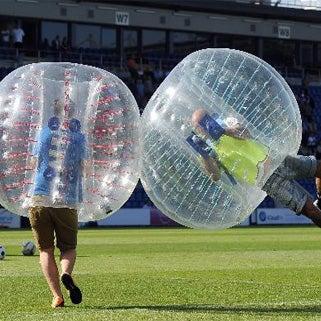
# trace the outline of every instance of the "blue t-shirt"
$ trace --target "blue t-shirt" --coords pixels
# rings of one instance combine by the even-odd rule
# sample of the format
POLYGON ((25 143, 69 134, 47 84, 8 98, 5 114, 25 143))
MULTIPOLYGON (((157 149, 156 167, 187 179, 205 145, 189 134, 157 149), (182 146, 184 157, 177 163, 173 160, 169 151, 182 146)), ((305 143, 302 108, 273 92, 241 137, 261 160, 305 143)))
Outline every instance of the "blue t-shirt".
POLYGON ((85 137, 80 131, 81 126, 79 121, 75 119, 70 120, 66 133, 59 129, 60 125, 58 117, 51 117, 48 122, 48 125, 40 131, 37 143, 32 154, 38 158, 38 163, 35 178, 33 195, 41 195, 50 196, 53 190, 54 178, 58 177, 59 181, 56 187, 63 201, 67 205, 82 202, 82 162, 86 157, 86 146, 85 137), (62 168, 58 173, 55 166, 57 146, 56 143, 63 134, 65 146, 62 161, 62 168))

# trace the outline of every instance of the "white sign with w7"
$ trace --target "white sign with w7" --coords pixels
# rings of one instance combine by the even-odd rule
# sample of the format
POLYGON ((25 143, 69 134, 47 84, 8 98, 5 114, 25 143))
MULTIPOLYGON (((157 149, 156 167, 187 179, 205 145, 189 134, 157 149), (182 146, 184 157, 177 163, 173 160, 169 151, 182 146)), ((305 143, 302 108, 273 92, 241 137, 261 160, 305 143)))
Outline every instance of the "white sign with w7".
POLYGON ((115 15, 115 24, 118 25, 129 25, 129 12, 117 12, 116 10, 115 15))

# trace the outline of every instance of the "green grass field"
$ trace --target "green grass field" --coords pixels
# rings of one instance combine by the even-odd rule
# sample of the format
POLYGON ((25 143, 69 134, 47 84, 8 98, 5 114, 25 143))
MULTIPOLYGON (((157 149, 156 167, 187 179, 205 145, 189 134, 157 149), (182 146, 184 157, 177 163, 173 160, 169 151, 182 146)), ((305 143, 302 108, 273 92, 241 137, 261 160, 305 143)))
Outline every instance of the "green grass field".
POLYGON ((127 229, 81 230, 79 236, 79 256, 74 277, 84 292, 84 302, 78 306, 73 306, 67 299, 67 307, 56 311, 50 308, 51 298, 38 264, 38 257, 23 257, 20 253, 20 243, 31 238, 31 231, 0 231, 0 242, 6 246, 8 255, 0 264, 0 320, 47 320, 115 320, 119 321, 162 320, 298 320, 321 320, 321 230, 310 227, 292 227, 288 228, 239 228, 218 232, 213 232, 184 229, 127 229))

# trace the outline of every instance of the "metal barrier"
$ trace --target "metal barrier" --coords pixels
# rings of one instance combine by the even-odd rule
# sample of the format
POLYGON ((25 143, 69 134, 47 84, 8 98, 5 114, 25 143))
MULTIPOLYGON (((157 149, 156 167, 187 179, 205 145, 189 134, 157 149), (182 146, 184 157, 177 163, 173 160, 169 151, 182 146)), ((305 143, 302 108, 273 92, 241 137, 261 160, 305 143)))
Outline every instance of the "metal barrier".
MULTIPOLYGON (((15 67, 28 63, 49 61, 60 62, 67 61, 71 62, 91 65, 103 68, 107 67, 111 68, 115 68, 122 71, 127 69, 127 61, 122 55, 113 55, 102 53, 94 52, 80 49, 65 51, 41 50, 20 49, 12 48, 6 48, 0 47, 0 60, 14 64, 15 67)), ((171 70, 178 63, 180 59, 170 58, 163 58, 145 55, 147 56, 139 59, 138 66, 143 71, 147 64, 158 70, 171 70)))
MULTIPOLYGON (((105 53, 86 52, 86 50, 62 51, 44 50, 15 49, 15 48, 0 48, 0 60, 3 66, 9 66, 16 67, 30 63, 47 61, 62 62, 68 61, 69 62, 91 65, 105 69, 107 68, 112 71, 123 72, 127 72, 127 60, 121 56, 113 55, 109 55, 105 53)), ((147 69, 160 72, 172 70, 181 59, 176 58, 151 56, 141 57, 138 63, 139 71, 143 72, 147 69)), ((280 66, 274 66, 277 71, 285 78, 292 78, 305 79, 307 76, 315 81, 321 81, 321 68, 288 67, 280 66)))

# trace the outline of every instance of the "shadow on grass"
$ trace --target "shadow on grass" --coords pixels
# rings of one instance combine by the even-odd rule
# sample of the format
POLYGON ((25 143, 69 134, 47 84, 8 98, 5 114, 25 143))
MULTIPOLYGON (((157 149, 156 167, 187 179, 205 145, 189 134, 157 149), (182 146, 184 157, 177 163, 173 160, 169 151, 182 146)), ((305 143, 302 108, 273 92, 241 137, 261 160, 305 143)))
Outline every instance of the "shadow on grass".
POLYGON ((153 311, 178 312, 212 312, 235 313, 256 313, 260 314, 265 313, 269 314, 278 313, 302 313, 321 314, 321 305, 311 306, 313 305, 299 306, 266 306, 262 307, 258 306, 226 306, 204 305, 154 305, 142 306, 136 305, 138 306, 82 306, 86 309, 111 310, 110 311, 122 310, 126 310, 143 309, 153 311))
MULTIPOLYGON (((6 254, 6 257, 39 257, 39 256, 38 252, 37 254, 31 255, 15 254, 6 254)), ((77 255, 77 258, 84 257, 91 257, 88 255, 77 255)), ((60 255, 55 255, 55 257, 57 257, 60 255)))
MULTIPOLYGON (((11 261, 18 257, 31 258, 39 258, 39 254, 30 255, 14 254, 7 254, 4 260, 3 259, 4 263, 6 261, 11 261)), ((77 258, 87 258, 91 256, 83 255, 77 255, 77 258)), ((58 259, 58 256, 55 257, 58 259)), ((0 1, 1 3, 1 0, 0 1)))

